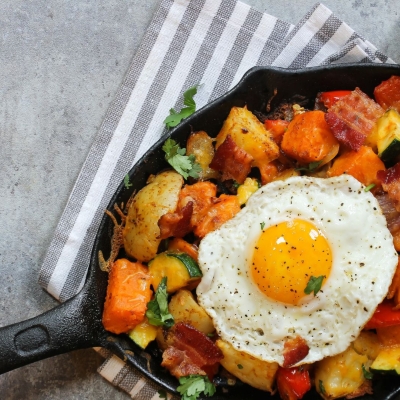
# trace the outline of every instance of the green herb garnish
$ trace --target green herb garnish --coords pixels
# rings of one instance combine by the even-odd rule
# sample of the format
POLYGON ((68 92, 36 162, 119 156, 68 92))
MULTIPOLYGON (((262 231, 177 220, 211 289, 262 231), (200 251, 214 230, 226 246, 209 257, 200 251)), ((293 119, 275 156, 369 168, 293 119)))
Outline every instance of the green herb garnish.
POLYGON ((164 326, 168 328, 174 325, 174 320, 173 316, 169 313, 168 306, 167 281, 167 277, 163 277, 156 291, 154 299, 147 304, 147 308, 146 315, 148 319, 150 324, 157 326, 164 326))
POLYGON ((304 293, 309 294, 313 292, 314 292, 314 297, 320 290, 322 285, 323 279, 326 277, 324 275, 317 277, 311 276, 307 285, 305 289, 304 288, 304 293))
POLYGON ((197 93, 197 89, 199 85, 195 85, 184 92, 183 96, 184 100, 183 102, 186 107, 184 107, 178 112, 173 109, 170 109, 170 114, 163 122, 166 124, 167 128, 171 128, 177 126, 182 120, 186 118, 192 114, 196 111, 196 104, 193 98, 193 96, 197 93))
POLYGON ((161 390, 158 391, 158 396, 159 394, 160 399, 168 399, 166 391, 161 389, 161 390))
POLYGON ((364 188, 364 191, 367 192, 369 191, 376 186, 375 184, 371 184, 367 186, 364 188))
POLYGON ((125 174, 124 181, 124 185, 126 189, 129 189, 132 185, 132 183, 130 183, 130 179, 128 173, 126 176, 125 174))
POLYGON ((186 148, 180 148, 178 144, 174 140, 169 138, 165 142, 162 149, 165 153, 165 158, 168 163, 180 174, 186 179, 190 176, 197 179, 201 170, 201 166, 195 162, 195 157, 193 154, 188 156, 186 154, 186 148))
POLYGON ((211 383, 206 375, 190 375, 183 377, 179 378, 180 385, 177 387, 177 391, 182 395, 181 400, 196 400, 203 393, 207 396, 212 396, 216 391, 215 386, 211 383))
POLYGON ((261 222, 260 224, 261 230, 263 230, 265 226, 265 222, 261 222))
POLYGON ((364 378, 370 380, 373 378, 373 373, 369 370, 366 369, 364 364, 362 364, 362 370, 364 378))
POLYGON ((315 161, 317 162, 312 162, 306 166, 302 167, 299 167, 295 169, 298 171, 304 171, 309 172, 311 173, 316 171, 320 165, 322 161, 315 161))
POLYGON ((243 366, 240 364, 237 365, 238 369, 243 369, 243 366))

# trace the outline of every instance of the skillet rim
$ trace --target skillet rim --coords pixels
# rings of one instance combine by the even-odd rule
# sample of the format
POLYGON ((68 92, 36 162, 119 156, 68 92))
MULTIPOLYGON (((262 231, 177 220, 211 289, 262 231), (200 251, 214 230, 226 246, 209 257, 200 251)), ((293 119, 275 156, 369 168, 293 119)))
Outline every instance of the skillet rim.
MULTIPOLYGON (((176 127, 164 133, 140 158, 131 169, 128 174, 131 183, 135 182, 135 186, 144 186, 134 181, 138 174, 148 176, 147 172, 152 167, 146 168, 156 158, 160 163, 160 150, 166 139, 170 137, 176 140, 182 136, 189 136, 193 124, 203 115, 218 107, 245 88, 254 77, 265 74, 282 78, 297 77, 302 78, 316 74, 358 71, 371 71, 380 74, 387 74, 387 78, 392 74, 400 74, 400 66, 393 64, 338 64, 298 69, 287 69, 275 67, 253 67, 245 73, 239 83, 226 93, 207 104, 183 121, 176 127)), ((122 335, 109 335, 116 339, 107 342, 106 347, 114 353, 126 360, 148 378, 166 390, 176 395, 177 380, 169 375, 169 373, 156 374, 148 370, 147 356, 142 356, 149 353, 140 349, 122 335)), ((94 244, 91 259, 92 267, 99 269, 97 255, 99 249, 103 249, 104 245, 102 239, 106 231, 110 232, 110 218, 104 215, 100 223, 94 244)), ((244 391, 238 394, 232 393, 225 394, 218 392, 212 397, 202 397, 198 399, 229 400, 239 400, 242 396, 251 394, 249 390, 262 394, 262 398, 278 399, 278 397, 270 395, 266 392, 262 392, 244 384, 244 391)), ((379 400, 394 400, 396 395, 400 393, 400 376, 393 378, 384 377, 378 381, 386 385, 393 386, 388 393, 382 394, 386 397, 379 397, 379 400)), ((108 205, 106 210, 113 211, 114 204, 120 203, 121 197, 126 199, 128 192, 132 193, 135 188, 126 190, 123 180, 118 187, 108 205)), ((321 399, 321 397, 314 391, 307 394, 303 399, 321 399)), ((378 397, 368 395, 359 398, 365 400, 378 400, 378 397)), ((164 161, 165 166, 169 165, 164 161)))

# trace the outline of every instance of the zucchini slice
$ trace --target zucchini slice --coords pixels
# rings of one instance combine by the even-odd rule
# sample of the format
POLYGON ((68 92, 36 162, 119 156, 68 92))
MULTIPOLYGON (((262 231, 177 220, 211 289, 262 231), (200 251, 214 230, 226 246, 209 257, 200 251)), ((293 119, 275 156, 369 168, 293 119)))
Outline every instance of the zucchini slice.
POLYGON ((371 365, 370 370, 374 372, 385 373, 391 374, 400 375, 400 347, 392 347, 390 348, 385 348, 380 351, 377 357, 371 365))
POLYGON ((375 129, 376 134, 378 154, 383 162, 391 164, 395 162, 399 156, 400 152, 400 115, 395 109, 390 109, 378 119, 375 129))
POLYGON ((158 327, 154 326, 149 323, 146 317, 142 322, 137 325, 128 334, 131 339, 140 347, 145 350, 148 344, 156 338, 157 332, 158 327))
POLYGON ((194 281, 198 281, 202 276, 201 270, 195 260, 185 253, 165 252, 157 255, 148 265, 153 287, 155 291, 163 277, 167 276, 167 292, 172 293, 182 288, 187 287, 194 281))

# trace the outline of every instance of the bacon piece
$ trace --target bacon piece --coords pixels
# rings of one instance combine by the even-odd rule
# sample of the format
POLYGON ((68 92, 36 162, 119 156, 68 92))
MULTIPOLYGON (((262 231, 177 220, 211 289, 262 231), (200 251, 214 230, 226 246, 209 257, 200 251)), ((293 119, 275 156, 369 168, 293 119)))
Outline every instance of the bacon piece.
POLYGON ((302 337, 298 336, 287 340, 284 344, 284 349, 283 353, 284 359, 283 367, 288 368, 296 364, 307 356, 309 351, 309 347, 306 342, 302 337))
POLYGON ((352 150, 357 151, 360 149, 367 136, 351 128, 334 113, 329 112, 325 114, 325 119, 327 123, 332 131, 336 139, 341 143, 347 146, 352 150))
POLYGON ((173 376, 179 379, 180 377, 185 376, 192 375, 190 374, 206 375, 205 371, 193 363, 186 353, 186 352, 178 349, 172 346, 167 348, 163 353, 162 357, 163 361, 162 360, 161 366, 167 368, 173 376))
POLYGON ((250 172, 253 159, 253 157, 244 150, 238 146, 236 144, 229 133, 222 144, 218 148, 210 164, 211 168, 222 172, 222 180, 226 180, 233 179, 239 183, 242 184, 250 172))
POLYGON ((384 109, 393 108, 400 112, 400 76, 391 76, 388 80, 384 81, 379 85, 375 88, 374 93, 375 98, 378 104, 384 109))
POLYGON ((195 236, 202 238, 208 233, 217 229, 224 223, 235 216, 240 210, 240 206, 239 201, 237 196, 229 195, 222 194, 219 198, 214 198, 214 203, 203 212, 200 216, 201 217, 198 224, 194 229, 195 236))
POLYGON ((354 150, 358 150, 363 143, 365 139, 371 132, 377 120, 384 112, 383 108, 358 88, 357 88, 349 95, 344 97, 336 102, 325 116, 326 121, 332 130, 338 141, 354 150))
POLYGON ((165 214, 159 219, 158 224, 160 231, 159 239, 165 239, 169 237, 178 237, 180 238, 191 232, 192 228, 191 223, 191 219, 193 212, 193 202, 189 202, 178 212, 165 214))
POLYGON ((400 230, 400 212, 396 210, 395 204, 389 197, 387 193, 382 193, 384 194, 379 194, 375 196, 378 201, 381 208, 382 212, 386 219, 388 228, 391 234, 393 235, 400 230))
POLYGON ((396 210, 400 212, 400 163, 397 164, 390 168, 386 170, 378 171, 377 176, 378 180, 382 183, 383 190, 387 192, 389 197, 393 202, 396 210))
POLYGON ((190 325, 183 322, 179 322, 170 330, 168 342, 170 345, 163 354, 163 359, 162 366, 170 370, 171 374, 177 377, 185 376, 193 372, 187 372, 191 370, 203 371, 201 372, 195 372, 203 375, 207 374, 211 380, 218 371, 219 363, 223 356, 221 351, 210 338, 190 325))

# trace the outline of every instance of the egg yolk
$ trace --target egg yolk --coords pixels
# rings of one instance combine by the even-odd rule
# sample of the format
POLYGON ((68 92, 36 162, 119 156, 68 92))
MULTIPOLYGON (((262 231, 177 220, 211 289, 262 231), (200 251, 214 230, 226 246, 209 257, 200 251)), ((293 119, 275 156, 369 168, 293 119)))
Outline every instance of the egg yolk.
POLYGON ((326 239, 318 229, 312 223, 298 219, 291 221, 285 222, 269 227, 262 232, 255 246, 251 268, 253 280, 262 292, 270 298, 288 304, 297 305, 302 298, 306 296, 305 290, 311 277, 318 278, 323 277, 322 284, 326 281, 330 273, 332 262, 331 249, 326 239))

